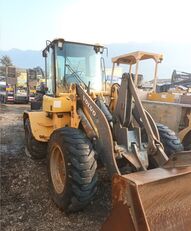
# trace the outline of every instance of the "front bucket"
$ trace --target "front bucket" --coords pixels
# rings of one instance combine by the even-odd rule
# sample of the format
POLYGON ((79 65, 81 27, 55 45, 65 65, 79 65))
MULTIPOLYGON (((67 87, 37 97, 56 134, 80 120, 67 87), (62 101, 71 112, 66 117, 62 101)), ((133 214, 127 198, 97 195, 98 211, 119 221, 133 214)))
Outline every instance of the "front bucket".
POLYGON ((112 196, 113 208, 109 217, 102 227, 102 231, 145 231, 149 230, 154 231, 187 231, 191 230, 191 166, 186 167, 170 168, 165 169, 161 168, 124 175, 123 176, 115 175, 113 179, 112 196))

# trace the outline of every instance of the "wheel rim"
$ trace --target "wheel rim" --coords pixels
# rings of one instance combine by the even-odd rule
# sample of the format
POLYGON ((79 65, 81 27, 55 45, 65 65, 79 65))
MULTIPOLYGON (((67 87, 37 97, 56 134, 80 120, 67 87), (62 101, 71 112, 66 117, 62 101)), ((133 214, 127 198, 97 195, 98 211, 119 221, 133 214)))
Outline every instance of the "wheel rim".
POLYGON ((64 159, 63 154, 59 146, 56 145, 52 150, 50 160, 50 170, 52 182, 55 190, 58 194, 62 193, 64 189, 66 181, 66 172, 65 163, 64 159))

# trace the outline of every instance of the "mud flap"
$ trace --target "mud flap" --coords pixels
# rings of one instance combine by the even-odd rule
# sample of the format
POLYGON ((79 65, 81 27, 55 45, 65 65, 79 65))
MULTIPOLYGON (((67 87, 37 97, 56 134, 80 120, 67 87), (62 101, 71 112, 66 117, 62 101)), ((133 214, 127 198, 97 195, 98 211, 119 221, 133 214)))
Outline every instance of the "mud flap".
POLYGON ((186 167, 170 168, 165 169, 161 168, 124 175, 123 176, 115 175, 113 179, 112 192, 112 198, 113 208, 109 217, 103 225, 101 230, 104 231, 135 231, 133 230, 144 231, 150 230, 159 231, 164 230, 162 231, 188 230, 191 225, 191 171, 191 166, 186 167))

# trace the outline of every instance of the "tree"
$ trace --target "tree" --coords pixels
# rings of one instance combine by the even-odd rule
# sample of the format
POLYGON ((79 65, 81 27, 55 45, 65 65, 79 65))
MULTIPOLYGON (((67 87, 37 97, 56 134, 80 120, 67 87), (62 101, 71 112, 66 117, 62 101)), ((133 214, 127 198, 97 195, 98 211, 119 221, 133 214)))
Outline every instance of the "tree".
POLYGON ((4 57, 3 55, 1 59, 0 57, 0 62, 3 66, 8 67, 9 66, 13 66, 11 59, 9 56, 5 55, 4 57))

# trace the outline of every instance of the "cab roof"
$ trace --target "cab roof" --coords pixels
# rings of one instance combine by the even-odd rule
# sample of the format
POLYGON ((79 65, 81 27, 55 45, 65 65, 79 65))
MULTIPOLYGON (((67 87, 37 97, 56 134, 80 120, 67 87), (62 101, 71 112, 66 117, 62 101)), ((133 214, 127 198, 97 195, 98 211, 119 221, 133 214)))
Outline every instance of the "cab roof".
POLYGON ((63 43, 65 42, 69 43, 80 44, 92 46, 104 47, 104 45, 98 44, 99 43, 93 44, 86 43, 71 41, 66 41, 65 39, 61 38, 56 38, 51 41, 47 40, 49 43, 48 45, 51 44, 59 42, 59 41, 63 43))
POLYGON ((78 44, 81 45, 92 46, 92 47, 100 49, 101 47, 101 49, 105 49, 104 45, 96 44, 90 44, 78 42, 71 41, 67 41, 62 38, 57 38, 51 41, 49 40, 46 40, 46 46, 44 50, 42 52, 43 57, 46 57, 46 51, 49 50, 50 47, 53 47, 51 46, 60 42, 64 44, 65 42, 68 43, 78 44))
POLYGON ((122 55, 112 58, 112 62, 114 63, 121 64, 134 64, 139 60, 153 59, 157 63, 162 61, 163 59, 163 55, 161 54, 152 53, 141 51, 137 51, 135 52, 134 52, 122 55))

